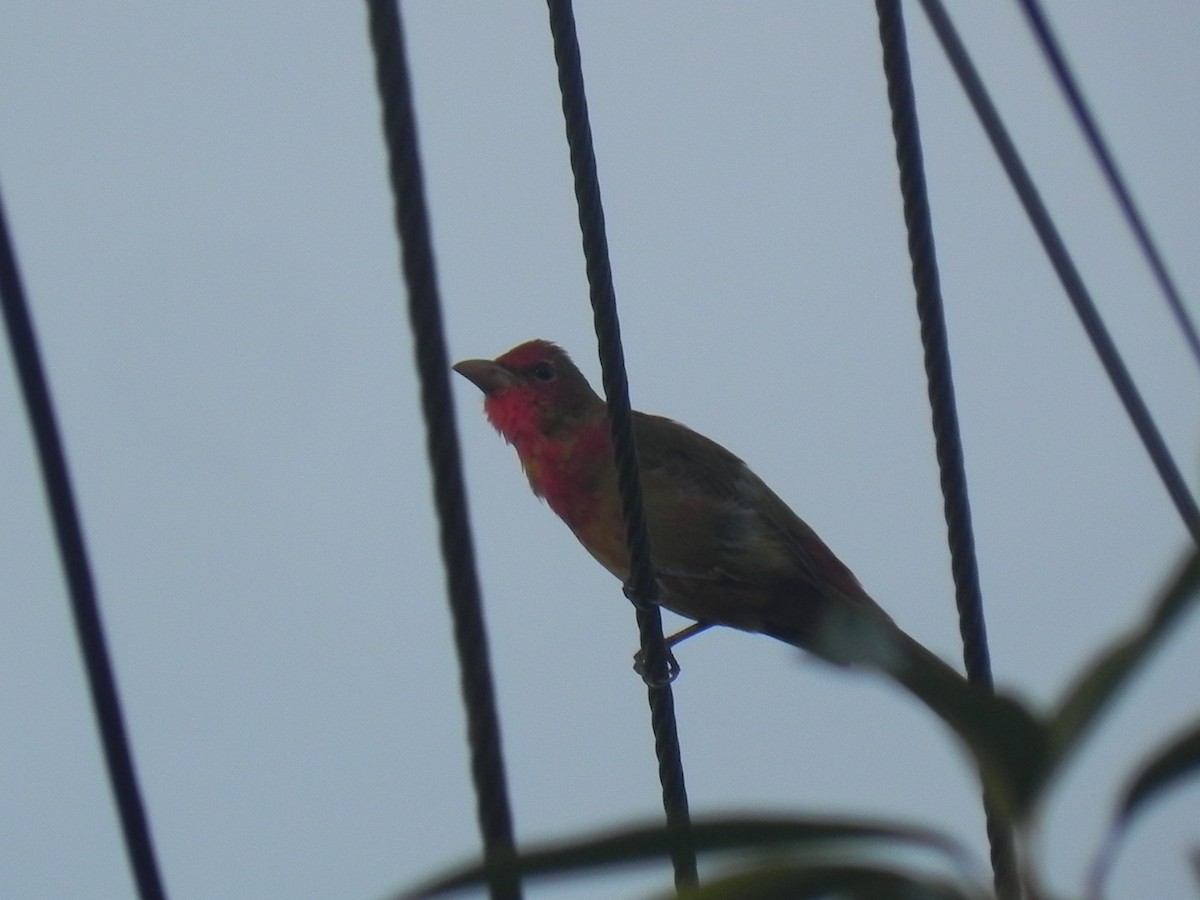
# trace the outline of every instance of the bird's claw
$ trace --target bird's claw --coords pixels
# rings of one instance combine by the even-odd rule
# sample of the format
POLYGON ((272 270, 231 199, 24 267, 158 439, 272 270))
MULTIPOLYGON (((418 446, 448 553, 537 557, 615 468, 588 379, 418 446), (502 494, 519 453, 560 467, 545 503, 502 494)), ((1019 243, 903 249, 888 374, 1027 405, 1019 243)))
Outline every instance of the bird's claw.
POLYGON ((664 687, 672 683, 680 675, 681 668, 670 649, 664 647, 666 667, 664 672, 657 674, 649 671, 646 661, 645 649, 641 648, 634 655, 633 669, 649 687, 664 687))

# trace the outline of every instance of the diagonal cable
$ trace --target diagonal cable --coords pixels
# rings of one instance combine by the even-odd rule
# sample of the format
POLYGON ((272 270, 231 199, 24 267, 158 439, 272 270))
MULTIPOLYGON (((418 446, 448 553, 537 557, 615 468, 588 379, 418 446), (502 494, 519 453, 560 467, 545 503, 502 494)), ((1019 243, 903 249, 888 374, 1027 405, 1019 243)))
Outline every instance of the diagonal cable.
MULTIPOLYGON (((969 681, 991 692, 993 684, 971 518, 963 451, 960 435, 930 209, 928 201, 918 121, 900 0, 876 0, 876 5, 907 231, 936 449, 966 671, 969 681)), ((1012 829, 999 812, 996 800, 985 787, 983 798, 996 892, 1001 899, 1020 896, 1012 829)))
POLYGON ((639 477, 628 390, 596 163, 588 114, 578 41, 571 0, 547 0, 588 277, 610 421, 630 559, 630 580, 627 590, 635 606, 648 682, 648 695, 667 824, 676 837, 673 853, 676 886, 684 887, 697 881, 695 852, 689 839, 690 818, 665 647, 639 477))
POLYGON ((370 35, 374 52, 398 234, 402 245, 402 268, 409 298, 408 309, 415 346, 442 551, 467 718, 470 757, 486 863, 494 867, 488 883, 494 900, 520 900, 520 882, 505 863, 513 859, 514 839, 485 626, 467 509, 448 373, 449 369, 418 148, 411 87, 397 0, 369 0, 370 35))
POLYGON ((1075 79, 1038 0, 1018 0, 1045 56, 1088 143, 1158 284, 1196 362, 1200 366, 1200 339, 1195 326, 1140 213, 1075 79))
POLYGON ((942 3, 938 0, 920 0, 925 12, 1028 216, 1101 362, 1180 516, 1195 542, 1200 543, 1200 511, 1118 352, 1043 202, 942 3))
POLYGON ((166 896, 135 769, 99 608, 99 604, 59 430, 3 207, 0 200, 0 296, 11 349, 35 442, 62 566, 67 583, 75 625, 111 785, 119 815, 127 854, 141 899, 157 900, 166 896))

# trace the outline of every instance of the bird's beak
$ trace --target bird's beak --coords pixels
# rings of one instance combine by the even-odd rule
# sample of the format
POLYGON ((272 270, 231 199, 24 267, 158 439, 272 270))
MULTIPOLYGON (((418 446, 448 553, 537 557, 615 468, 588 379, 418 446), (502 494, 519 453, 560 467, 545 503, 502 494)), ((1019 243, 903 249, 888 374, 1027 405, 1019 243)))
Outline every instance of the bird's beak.
POLYGON ((515 376, 504 367, 491 360, 477 359, 471 359, 456 363, 452 368, 473 383, 487 396, 491 396, 503 387, 510 385, 515 382, 515 376))

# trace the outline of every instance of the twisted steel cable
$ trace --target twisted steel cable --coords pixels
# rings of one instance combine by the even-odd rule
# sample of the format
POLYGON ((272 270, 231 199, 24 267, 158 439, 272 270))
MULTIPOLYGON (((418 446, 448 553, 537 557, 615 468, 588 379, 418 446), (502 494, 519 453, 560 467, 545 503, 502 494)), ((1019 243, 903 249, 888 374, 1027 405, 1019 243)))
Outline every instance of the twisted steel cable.
POLYGON ((144 900, 161 900, 166 894, 137 777, 100 612, 98 599, 59 429, 3 207, 0 199, 0 296, 10 345, 34 439, 65 579, 110 783, 118 811, 125 847, 139 895, 144 900))
POLYGON ((449 369, 417 141, 416 128, 402 26, 396 0, 369 0, 370 35, 374 53, 395 206, 396 225, 402 248, 402 267, 408 294, 408 309, 414 340, 441 545, 468 726, 471 766, 486 863, 495 866, 488 882, 494 900, 520 900, 520 881, 503 863, 511 861, 515 845, 486 633, 471 534, 448 374, 449 369))
POLYGON ((573 177, 604 386, 607 399, 630 561, 630 580, 625 589, 635 606, 648 687, 648 696, 667 826, 677 837, 672 849, 676 885, 694 884, 697 879, 695 853, 689 838, 690 818, 670 681, 668 653, 663 640, 661 614, 656 604, 657 590, 642 499, 624 360, 604 223, 604 217, 587 106, 577 34, 571 0, 547 0, 573 177))
MULTIPOLYGON (((933 232, 902 12, 899 0, 876 0, 876 5, 906 225, 938 464, 964 659, 968 680, 990 691, 993 684, 967 486, 933 232)), ((996 801, 985 788, 983 799, 996 891, 1002 899, 1020 896, 1012 829, 999 813, 996 801)))

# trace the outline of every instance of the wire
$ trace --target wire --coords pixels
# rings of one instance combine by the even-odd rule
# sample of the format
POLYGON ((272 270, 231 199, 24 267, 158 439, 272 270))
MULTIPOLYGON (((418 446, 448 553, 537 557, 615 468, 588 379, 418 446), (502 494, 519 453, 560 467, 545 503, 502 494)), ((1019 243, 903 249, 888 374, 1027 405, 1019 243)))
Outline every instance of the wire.
POLYGON ((1196 362, 1200 366, 1200 337, 1162 258, 1157 249, 1093 117, 1038 0, 1018 0, 1045 56, 1090 147, 1157 281, 1196 362))
MULTIPOLYGON (((993 684, 969 501, 933 232, 925 178, 919 128, 900 0, 876 0, 880 34, 912 269, 943 500, 967 680, 991 692, 993 684)), ((1020 896, 1012 829, 999 812, 997 803, 985 787, 983 798, 996 891, 1001 898, 1020 896)))
POLYGON ((418 148, 412 93, 397 0, 369 0, 370 28, 395 207, 396 225, 402 248, 402 267, 408 294, 408 308, 415 348, 443 558, 466 713, 478 818, 484 842, 484 857, 491 870, 489 885, 493 899, 520 900, 521 886, 511 867, 514 839, 484 619, 479 588, 448 375, 449 370, 418 148))
POLYGON ((158 900, 166 896, 139 786, 101 618, 97 596, 65 454, 3 206, 0 199, 0 294, 10 345, 34 439, 71 604, 77 637, 84 661, 93 708, 99 729, 110 783, 117 804, 127 854, 141 899, 158 900))
POLYGON ((1180 516, 1195 542, 1200 544, 1200 511, 1119 354, 1074 264, 966 50, 940 0, 920 0, 925 12, 1028 216, 1101 362, 1180 516))
POLYGON ((683 887, 697 882, 695 852, 689 837, 690 819, 668 667, 668 652, 663 640, 661 615, 656 603, 657 590, 642 499, 628 391, 596 163, 589 121, 576 27, 570 0, 548 0, 548 8, 588 278, 604 386, 607 399, 630 561, 630 580, 625 591, 635 605, 648 686, 648 695, 667 824, 676 837, 673 853, 676 886, 683 887))
POLYGON ((932 225, 924 174, 921 142, 899 0, 876 0, 903 201, 931 409, 958 604, 968 677, 974 682, 990 687, 992 682, 970 510, 932 225))

